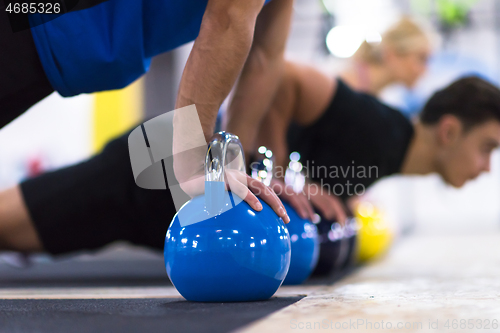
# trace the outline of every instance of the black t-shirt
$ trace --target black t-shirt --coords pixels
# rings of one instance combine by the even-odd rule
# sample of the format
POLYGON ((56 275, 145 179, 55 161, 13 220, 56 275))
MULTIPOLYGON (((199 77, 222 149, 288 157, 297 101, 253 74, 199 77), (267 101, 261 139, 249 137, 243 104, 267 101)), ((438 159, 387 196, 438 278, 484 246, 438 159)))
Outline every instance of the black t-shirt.
POLYGON ((367 94, 355 92, 339 79, 337 91, 331 103, 320 118, 310 126, 302 127, 295 124, 291 125, 288 132, 288 143, 290 152, 297 151, 301 156, 300 160, 308 177, 321 185, 339 197, 346 198, 355 194, 362 194, 365 189, 379 178, 399 172, 411 139, 413 135, 413 127, 410 121, 398 111, 385 105, 375 98, 367 94))

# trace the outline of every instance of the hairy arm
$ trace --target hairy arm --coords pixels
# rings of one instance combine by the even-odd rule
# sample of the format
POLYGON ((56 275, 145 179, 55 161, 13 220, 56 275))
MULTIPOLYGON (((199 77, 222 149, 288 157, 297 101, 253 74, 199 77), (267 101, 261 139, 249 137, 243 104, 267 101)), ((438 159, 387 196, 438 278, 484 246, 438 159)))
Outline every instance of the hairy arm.
POLYGON ((195 42, 182 76, 176 103, 176 109, 189 105, 195 104, 198 112, 205 137, 207 141, 212 136, 218 111, 220 106, 229 93, 242 69, 251 47, 257 16, 264 4, 264 0, 209 0, 206 11, 203 18, 199 35, 195 42))
POLYGON ((254 42, 233 95, 228 111, 227 126, 228 131, 238 134, 247 155, 254 150, 258 129, 270 106, 284 72, 284 54, 293 8, 293 0, 273 0, 263 10, 257 19, 254 42))

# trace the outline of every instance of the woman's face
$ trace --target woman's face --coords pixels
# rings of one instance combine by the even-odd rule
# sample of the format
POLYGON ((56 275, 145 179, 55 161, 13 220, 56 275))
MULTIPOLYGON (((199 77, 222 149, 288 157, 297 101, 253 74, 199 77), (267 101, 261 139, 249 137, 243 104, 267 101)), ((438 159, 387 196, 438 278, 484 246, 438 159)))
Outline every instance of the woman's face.
POLYGON ((386 58, 386 63, 390 68, 395 80, 396 81, 403 84, 409 88, 413 87, 417 81, 427 69, 428 59, 430 55, 430 48, 426 45, 406 53, 398 53, 389 49, 386 58))

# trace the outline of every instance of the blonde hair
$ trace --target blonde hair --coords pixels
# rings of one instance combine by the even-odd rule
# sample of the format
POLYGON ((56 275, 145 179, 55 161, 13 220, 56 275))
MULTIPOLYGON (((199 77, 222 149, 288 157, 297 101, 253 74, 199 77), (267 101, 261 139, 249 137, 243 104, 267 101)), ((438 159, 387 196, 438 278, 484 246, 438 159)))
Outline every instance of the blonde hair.
POLYGON ((383 61, 383 52, 386 48, 390 48, 399 54, 405 54, 410 53, 420 48, 430 44, 429 36, 427 34, 418 24, 408 17, 404 17, 387 30, 382 36, 382 41, 379 43, 370 43, 365 40, 356 52, 354 56, 355 59, 369 64, 381 64, 383 61))

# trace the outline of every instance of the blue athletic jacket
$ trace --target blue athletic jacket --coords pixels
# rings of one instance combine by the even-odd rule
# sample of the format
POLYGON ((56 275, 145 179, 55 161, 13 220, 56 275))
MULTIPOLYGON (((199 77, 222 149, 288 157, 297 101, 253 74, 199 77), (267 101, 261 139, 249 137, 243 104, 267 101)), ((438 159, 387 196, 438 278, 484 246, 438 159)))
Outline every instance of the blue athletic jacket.
POLYGON ((48 78, 54 89, 64 96, 71 96, 83 93, 123 88, 134 81, 148 70, 152 57, 180 46, 195 39, 199 33, 201 22, 208 0, 109 0, 86 9, 70 12, 40 24, 40 20, 44 21, 44 15, 30 16, 32 34, 42 64, 48 78))

